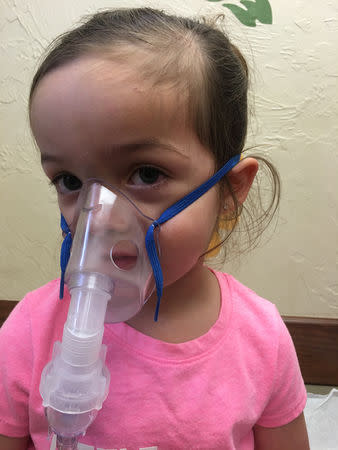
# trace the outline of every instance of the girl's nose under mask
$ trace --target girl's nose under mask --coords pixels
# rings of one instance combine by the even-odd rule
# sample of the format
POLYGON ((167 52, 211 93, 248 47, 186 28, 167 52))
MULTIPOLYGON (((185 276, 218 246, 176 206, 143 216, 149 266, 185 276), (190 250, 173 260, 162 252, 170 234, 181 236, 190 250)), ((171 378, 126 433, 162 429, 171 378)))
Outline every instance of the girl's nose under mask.
POLYGON ((62 215, 61 220, 61 228, 66 235, 61 250, 61 269, 60 298, 63 298, 63 286, 65 281, 70 289, 79 287, 86 288, 98 287, 110 294, 105 320, 107 322, 120 322, 125 321, 136 315, 156 288, 157 294, 157 303, 154 320, 158 319, 159 308, 163 287, 163 276, 160 261, 161 250, 158 237, 160 226, 178 214, 199 198, 219 181, 229 171, 239 162, 240 154, 232 158, 211 178, 163 212, 160 217, 155 220, 142 213, 126 195, 114 187, 107 187, 97 180, 89 180, 83 185, 79 197, 75 217, 76 227, 73 242, 70 230, 62 215))
POLYGON ((154 220, 144 215, 120 190, 110 187, 109 189, 96 180, 87 180, 81 189, 73 222, 76 226, 71 253, 65 276, 65 280, 70 290, 77 288, 93 288, 97 287, 109 294, 112 300, 108 302, 106 317, 106 322, 120 322, 125 321, 134 316, 141 308, 153 291, 155 284, 145 246, 145 235, 154 220))

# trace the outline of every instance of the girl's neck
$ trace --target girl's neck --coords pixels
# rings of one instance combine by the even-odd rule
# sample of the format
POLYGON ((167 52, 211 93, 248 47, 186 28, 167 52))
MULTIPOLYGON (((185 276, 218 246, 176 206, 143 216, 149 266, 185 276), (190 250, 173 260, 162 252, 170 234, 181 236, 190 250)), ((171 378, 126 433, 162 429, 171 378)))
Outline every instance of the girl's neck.
POLYGON ((214 274, 205 266, 200 262, 192 270, 179 280, 164 289, 160 310, 158 322, 154 322, 154 312, 157 299, 155 294, 151 297, 143 308, 140 313, 127 322, 130 326, 147 335, 166 342, 177 343, 185 342, 199 337, 207 332, 217 320, 220 308, 220 292, 218 282, 214 274))

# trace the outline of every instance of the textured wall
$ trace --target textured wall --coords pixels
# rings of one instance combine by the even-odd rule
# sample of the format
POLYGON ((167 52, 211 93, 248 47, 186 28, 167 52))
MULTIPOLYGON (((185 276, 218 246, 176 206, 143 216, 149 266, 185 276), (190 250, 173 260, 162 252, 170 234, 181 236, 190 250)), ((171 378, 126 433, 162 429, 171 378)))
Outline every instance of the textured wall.
MULTIPOLYGON (((255 112, 248 144, 258 144, 279 168, 283 182, 283 195, 278 226, 267 244, 242 259, 241 265, 234 270, 230 266, 226 268, 259 293, 275 302, 282 313, 326 317, 338 317, 337 244, 338 237, 337 228, 338 215, 337 200, 338 185, 337 114, 337 38, 338 34, 337 5, 336 1, 309 2, 305 0, 295 0, 290 8, 288 1, 270 0, 273 12, 273 25, 258 24, 256 28, 247 28, 218 3, 210 3, 204 0, 172 1, 162 0, 146 3, 186 14, 224 12, 229 16, 229 32, 247 56, 255 74, 253 84, 255 112)), ((28 291, 58 275, 58 251, 61 240, 58 225, 59 218, 54 195, 39 166, 39 158, 29 131, 27 115, 27 98, 31 79, 39 57, 50 40, 76 22, 81 15, 109 6, 145 5, 140 1, 105 1, 75 0, 71 1, 31 0, 0 0, 0 205, 0 299, 19 299, 28 291)))

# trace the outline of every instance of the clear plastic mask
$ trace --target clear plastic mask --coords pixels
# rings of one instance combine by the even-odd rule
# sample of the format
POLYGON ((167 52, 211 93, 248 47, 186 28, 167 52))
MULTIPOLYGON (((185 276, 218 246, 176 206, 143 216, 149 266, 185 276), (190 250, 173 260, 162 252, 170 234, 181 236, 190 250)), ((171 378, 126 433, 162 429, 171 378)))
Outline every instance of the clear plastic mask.
POLYGON ((150 264, 145 246, 145 236, 148 229, 154 220, 143 214, 127 196, 116 188, 111 186, 107 187, 97 180, 88 180, 83 186, 80 193, 72 226, 75 230, 70 258, 65 275, 65 280, 69 289, 80 288, 84 289, 98 286, 110 295, 105 320, 107 322, 120 322, 125 321, 137 314, 154 290, 155 285, 152 268, 150 264))

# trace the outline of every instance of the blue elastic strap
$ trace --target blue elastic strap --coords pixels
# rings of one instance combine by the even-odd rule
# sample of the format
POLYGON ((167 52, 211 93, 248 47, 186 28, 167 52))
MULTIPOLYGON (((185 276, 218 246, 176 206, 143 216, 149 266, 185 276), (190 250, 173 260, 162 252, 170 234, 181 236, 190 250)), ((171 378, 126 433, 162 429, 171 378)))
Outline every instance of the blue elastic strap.
POLYGON ((157 322, 161 299, 163 291, 163 275, 159 259, 154 236, 155 229, 178 214, 198 199, 223 178, 240 160, 240 155, 235 155, 215 174, 203 184, 164 211, 158 219, 154 221, 148 229, 146 234, 145 243, 149 259, 152 267, 156 285, 157 297, 157 301, 154 319, 157 322))
POLYGON ((61 249, 60 260, 61 273, 60 286, 59 299, 63 299, 64 293, 64 278, 66 269, 70 256, 70 252, 72 244, 72 239, 71 232, 63 215, 61 213, 61 223, 60 223, 62 231, 66 234, 63 241, 61 249))

